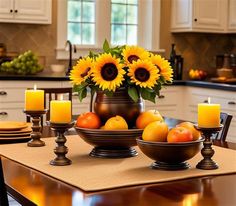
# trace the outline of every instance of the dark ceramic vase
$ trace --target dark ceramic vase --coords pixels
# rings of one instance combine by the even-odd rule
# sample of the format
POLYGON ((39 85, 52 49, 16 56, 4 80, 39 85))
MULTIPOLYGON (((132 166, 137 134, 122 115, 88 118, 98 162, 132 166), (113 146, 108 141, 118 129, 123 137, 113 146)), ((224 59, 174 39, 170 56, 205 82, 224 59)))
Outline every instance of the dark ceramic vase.
POLYGON ((127 89, 123 88, 121 88, 114 92, 113 96, 107 96, 104 92, 100 91, 98 91, 95 99, 94 106, 94 112, 99 115, 101 119, 103 124, 111 117, 118 115, 122 116, 127 122, 129 126, 129 128, 131 128, 135 127, 135 122, 139 114, 144 110, 144 106, 143 102, 141 98, 139 98, 137 102, 135 102, 130 98, 128 94, 127 89))

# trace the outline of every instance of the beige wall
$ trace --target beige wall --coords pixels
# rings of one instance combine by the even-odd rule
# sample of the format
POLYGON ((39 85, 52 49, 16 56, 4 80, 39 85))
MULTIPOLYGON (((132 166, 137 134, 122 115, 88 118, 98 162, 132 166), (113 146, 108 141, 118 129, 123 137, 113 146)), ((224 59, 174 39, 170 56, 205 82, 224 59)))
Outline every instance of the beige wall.
MULTIPOLYGON (((177 54, 181 54, 184 58, 184 77, 187 78, 187 72, 189 68, 202 68, 206 70, 214 76, 215 74, 215 55, 230 52, 236 53, 236 34, 214 34, 192 33, 183 33, 173 34, 170 32, 171 0, 161 0, 161 25, 160 44, 161 48, 166 50, 164 55, 167 59, 169 56, 171 43, 175 43, 177 54)), ((56 32, 57 18, 57 1, 53 0, 52 24, 48 25, 19 24, 5 23, 0 23, 0 42, 4 42, 7 46, 9 52, 15 52, 20 53, 30 49, 39 55, 45 57, 45 61, 46 69, 48 69, 50 64, 58 62, 55 58, 56 52, 55 50, 56 46, 56 40, 57 36, 56 32)), ((61 63, 67 64, 67 62, 65 61, 61 63)))

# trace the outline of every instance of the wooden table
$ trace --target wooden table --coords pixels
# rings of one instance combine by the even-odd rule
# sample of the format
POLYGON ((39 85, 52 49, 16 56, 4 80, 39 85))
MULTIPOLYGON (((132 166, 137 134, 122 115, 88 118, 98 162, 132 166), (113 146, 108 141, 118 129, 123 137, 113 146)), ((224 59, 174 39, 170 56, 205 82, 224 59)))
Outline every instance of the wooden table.
MULTIPOLYGON (((228 206, 232 206, 236 205, 236 174, 215 176, 209 176, 169 182, 128 187, 92 193, 88 193, 48 176, 10 160, 2 157, 5 174, 5 179, 9 192, 23 205, 57 206, 86 206, 90 205, 97 206, 104 206, 108 205, 117 206, 150 206, 156 205, 161 206, 228 206)), ((224 142, 215 142, 216 145, 227 148, 236 149, 236 144, 224 142)), ((44 137, 54 135, 48 128, 45 128, 44 133, 44 137)), ((177 122, 171 120, 169 124, 176 124, 177 122)), ((71 130, 70 134, 74 134, 76 132, 71 130)))

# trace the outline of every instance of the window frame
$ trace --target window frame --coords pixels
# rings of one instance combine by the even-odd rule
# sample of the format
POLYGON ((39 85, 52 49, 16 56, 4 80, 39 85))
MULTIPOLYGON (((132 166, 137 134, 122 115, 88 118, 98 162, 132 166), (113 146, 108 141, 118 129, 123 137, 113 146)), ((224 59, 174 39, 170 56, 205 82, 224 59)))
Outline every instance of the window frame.
MULTIPOLYGON (((138 45, 150 51, 155 52, 161 53, 165 51, 160 48, 160 16, 161 0, 138 0, 139 7, 138 10, 138 45), (152 32, 146 32, 147 30, 152 32)), ((107 39, 110 43, 110 38, 111 24, 110 20, 111 6, 111 0, 96 0, 95 15, 95 19, 97 20, 95 24, 95 29, 96 33, 95 38, 95 45, 76 45, 77 52, 72 55, 72 59, 77 59, 81 56, 88 55, 89 51, 100 52, 102 51, 102 45, 104 40, 107 39)), ((69 51, 65 49, 67 37, 67 0, 58 0, 57 3, 57 38, 56 59, 61 60, 68 59, 69 55, 69 51)))

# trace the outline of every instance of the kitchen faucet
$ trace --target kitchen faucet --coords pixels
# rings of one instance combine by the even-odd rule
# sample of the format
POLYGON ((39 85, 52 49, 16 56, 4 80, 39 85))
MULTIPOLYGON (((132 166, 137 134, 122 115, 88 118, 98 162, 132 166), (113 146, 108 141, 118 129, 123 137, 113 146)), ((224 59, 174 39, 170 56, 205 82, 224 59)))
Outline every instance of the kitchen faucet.
POLYGON ((69 46, 69 63, 68 68, 66 74, 67 75, 69 75, 72 68, 72 46, 73 48, 73 52, 76 53, 76 47, 74 44, 73 46, 70 40, 67 40, 66 43, 65 47, 67 48, 68 44, 69 46))

